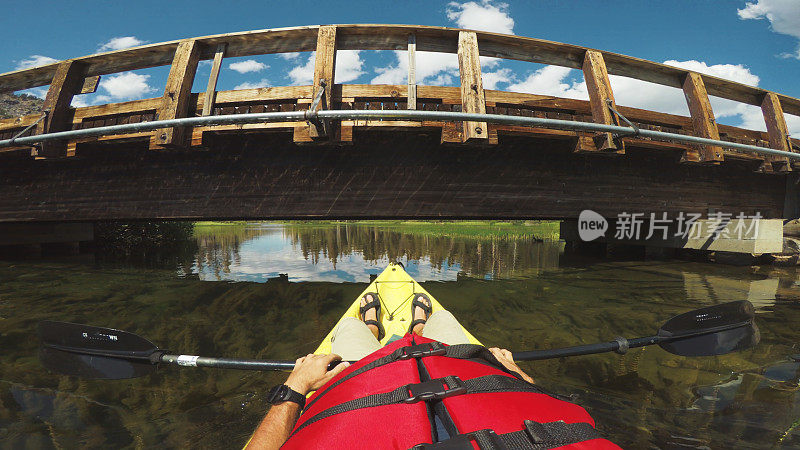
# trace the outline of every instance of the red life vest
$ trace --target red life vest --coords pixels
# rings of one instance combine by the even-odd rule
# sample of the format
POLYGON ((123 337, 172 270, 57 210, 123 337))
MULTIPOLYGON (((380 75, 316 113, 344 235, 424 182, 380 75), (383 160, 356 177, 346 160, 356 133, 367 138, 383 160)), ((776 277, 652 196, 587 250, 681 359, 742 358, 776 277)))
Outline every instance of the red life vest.
POLYGON ((595 449, 618 449, 617 445, 599 437, 594 430, 594 421, 584 409, 571 403, 557 399, 540 389, 490 364, 497 361, 482 347, 468 344, 449 346, 418 336, 408 335, 353 364, 310 397, 290 437, 282 448, 291 449, 379 449, 388 448, 407 449, 415 447, 424 449, 457 448, 560 448, 572 450, 595 449), (442 429, 446 430, 447 436, 442 436, 442 429))

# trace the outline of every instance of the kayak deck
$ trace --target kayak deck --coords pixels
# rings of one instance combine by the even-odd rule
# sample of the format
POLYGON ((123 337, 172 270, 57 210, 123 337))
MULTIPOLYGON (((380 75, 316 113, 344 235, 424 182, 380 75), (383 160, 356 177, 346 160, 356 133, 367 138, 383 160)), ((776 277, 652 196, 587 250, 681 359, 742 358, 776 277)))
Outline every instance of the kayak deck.
MULTIPOLYGON (((340 322, 349 317, 359 318, 360 299, 366 294, 377 292, 380 298, 381 308, 379 320, 385 329, 385 336, 380 342, 382 346, 399 339, 407 333, 409 325, 412 320, 412 312, 411 305, 415 294, 424 293, 431 299, 433 313, 445 309, 435 298, 418 284, 404 269, 402 265, 391 262, 384 270, 355 300, 323 340, 314 353, 319 354, 326 354, 331 353, 332 337, 340 322)), ((479 341, 462 326, 463 331, 471 343, 480 345, 479 341)))

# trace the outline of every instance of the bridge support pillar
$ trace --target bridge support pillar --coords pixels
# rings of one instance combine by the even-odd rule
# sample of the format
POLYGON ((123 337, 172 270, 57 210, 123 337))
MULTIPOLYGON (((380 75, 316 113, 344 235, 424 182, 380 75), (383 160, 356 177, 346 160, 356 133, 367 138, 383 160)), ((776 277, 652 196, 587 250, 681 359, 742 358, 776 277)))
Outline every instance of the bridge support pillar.
MULTIPOLYGON (((191 90, 199 60, 199 44, 193 40, 187 40, 181 42, 177 47, 161 103, 157 111, 158 120, 165 120, 188 117, 191 90)), ((151 141, 151 148, 170 147, 187 147, 190 134, 184 126, 157 130, 151 141)))
MULTIPOLYGON (((776 93, 770 92, 765 95, 761 105, 762 112, 765 120, 771 148, 778 150, 789 152, 793 151, 788 130, 780 101, 776 93)), ((790 162, 787 157, 779 156, 767 156, 767 160, 771 162, 772 169, 776 171, 791 171, 791 166, 790 162)))
MULTIPOLYGON (((691 72, 684 78, 683 89, 692 120, 694 134, 700 137, 717 140, 721 139, 719 133, 715 118, 701 74, 691 72)), ((683 158, 683 162, 699 162, 716 164, 724 160, 722 147, 717 146, 699 145, 700 152, 686 152, 683 158)))
MULTIPOLYGON (((611 87, 607 70, 602 53, 592 50, 587 50, 584 59, 582 67, 589 95, 592 117, 594 122, 607 125, 620 125, 617 117, 613 114, 611 107, 616 108, 613 92, 611 87)), ((624 143, 619 139, 615 139, 611 133, 600 133, 594 137, 594 145, 582 145, 581 141, 578 142, 579 150, 598 150, 620 154, 624 153, 624 143)))
MULTIPOLYGON (((51 133, 70 130, 71 126, 72 112, 70 106, 74 95, 81 93, 86 73, 87 65, 71 60, 67 60, 59 63, 45 99, 42 109, 46 114, 45 118, 37 125, 36 134, 51 133)), ((43 158, 55 158, 75 155, 67 153, 67 141, 45 142, 38 148, 32 149, 32 156, 43 158)))

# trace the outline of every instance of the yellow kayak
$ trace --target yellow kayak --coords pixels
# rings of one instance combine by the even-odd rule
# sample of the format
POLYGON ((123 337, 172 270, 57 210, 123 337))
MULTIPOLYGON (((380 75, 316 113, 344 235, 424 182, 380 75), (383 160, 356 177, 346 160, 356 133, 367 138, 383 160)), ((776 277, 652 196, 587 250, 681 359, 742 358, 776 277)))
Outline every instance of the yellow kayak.
MULTIPOLYGON (((432 313, 445 309, 433 296, 424 289, 406 272, 401 264, 390 263, 384 271, 358 296, 323 340, 314 353, 319 354, 326 354, 331 353, 332 337, 340 322, 344 319, 350 317, 359 318, 360 299, 366 294, 377 292, 381 303, 381 311, 379 319, 385 331, 385 335, 381 341, 381 345, 385 345, 398 339, 405 335, 412 320, 411 304, 415 294, 425 293, 431 301, 432 313)), ((481 345, 478 340, 462 327, 463 331, 471 343, 481 345)))

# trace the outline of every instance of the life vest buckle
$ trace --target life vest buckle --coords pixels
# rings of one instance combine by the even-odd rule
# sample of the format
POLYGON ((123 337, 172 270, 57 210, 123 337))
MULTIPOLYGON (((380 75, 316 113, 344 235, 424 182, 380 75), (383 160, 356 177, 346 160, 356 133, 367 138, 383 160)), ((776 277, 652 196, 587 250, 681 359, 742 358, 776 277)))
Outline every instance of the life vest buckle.
POLYGON ((398 359, 403 360, 414 358, 416 359, 429 356, 439 356, 444 355, 448 352, 446 348, 441 342, 430 342, 428 343, 416 344, 400 348, 401 352, 398 359))
POLYGON ((414 403, 420 401, 424 401, 437 400, 461 394, 466 393, 466 388, 460 378, 456 376, 447 376, 447 377, 435 379, 415 384, 410 384, 406 386, 409 392, 409 398, 402 400, 406 403, 414 403))
POLYGON ((414 446, 411 450, 471 450, 475 448, 473 444, 480 450, 505 450, 507 447, 493 430, 489 429, 485 429, 468 433, 456 435, 446 440, 435 443, 425 443, 414 446))

